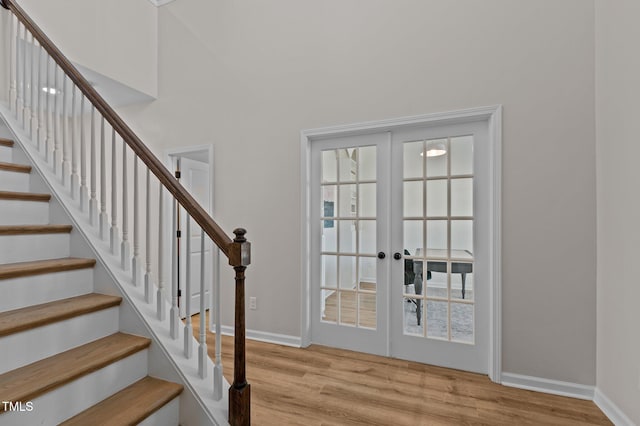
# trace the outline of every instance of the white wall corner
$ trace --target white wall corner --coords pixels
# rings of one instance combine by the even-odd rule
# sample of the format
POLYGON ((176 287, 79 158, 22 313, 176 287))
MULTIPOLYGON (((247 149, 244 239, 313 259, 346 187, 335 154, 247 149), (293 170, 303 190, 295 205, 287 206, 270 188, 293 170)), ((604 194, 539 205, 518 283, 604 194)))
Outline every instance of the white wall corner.
POLYGON ((593 401, 611 421, 616 426, 636 426, 636 424, 614 403, 598 388, 595 388, 593 401))
POLYGON ((593 400, 595 387, 591 386, 568 382, 554 380, 505 372, 502 372, 501 376, 503 385, 511 387, 535 391, 545 393, 576 398, 586 400, 593 400))
POLYGON ((152 4, 158 7, 162 6, 171 2, 175 0, 149 0, 152 4))

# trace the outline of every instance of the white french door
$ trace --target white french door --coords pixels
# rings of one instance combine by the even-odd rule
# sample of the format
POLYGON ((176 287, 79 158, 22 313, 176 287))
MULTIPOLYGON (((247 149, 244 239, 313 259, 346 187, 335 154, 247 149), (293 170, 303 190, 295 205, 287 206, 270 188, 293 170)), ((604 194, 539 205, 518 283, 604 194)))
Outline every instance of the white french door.
POLYGON ((482 373, 488 373, 489 341, 489 283, 490 223, 490 151, 487 147, 489 123, 485 120, 447 125, 407 126, 353 136, 328 137, 311 142, 310 185, 310 254, 311 340, 315 343, 482 373))
POLYGON ((391 222, 391 245, 395 251, 391 266, 390 295, 390 354, 394 357, 482 373, 488 373, 489 333, 489 287, 488 270, 489 234, 488 151, 485 147, 488 137, 486 121, 445 126, 402 129, 392 132, 392 187, 390 203, 393 207, 391 222))
POLYGON ((312 250, 311 275, 313 279, 312 325, 314 342, 377 354, 386 354, 388 321, 387 316, 388 296, 386 282, 389 263, 377 255, 388 245, 388 218, 389 140, 389 133, 337 138, 315 142, 312 151, 312 196, 314 201, 311 214, 312 250))

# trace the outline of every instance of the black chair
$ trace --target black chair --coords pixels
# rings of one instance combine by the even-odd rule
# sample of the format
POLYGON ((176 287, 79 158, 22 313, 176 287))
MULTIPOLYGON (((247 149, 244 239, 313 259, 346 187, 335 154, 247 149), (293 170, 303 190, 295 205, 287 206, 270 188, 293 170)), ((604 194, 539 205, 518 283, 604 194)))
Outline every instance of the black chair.
MULTIPOLYGON (((404 261, 404 286, 414 284, 414 291, 416 295, 422 295, 423 282, 422 275, 423 271, 422 269, 423 263, 424 262, 405 258, 404 261)), ((421 325, 421 299, 410 299, 406 302, 413 303, 416 307, 416 313, 417 325, 421 325)), ((409 256, 412 254, 406 249, 404 249, 404 255, 409 256)), ((427 280, 431 279, 431 272, 427 270, 427 280)))

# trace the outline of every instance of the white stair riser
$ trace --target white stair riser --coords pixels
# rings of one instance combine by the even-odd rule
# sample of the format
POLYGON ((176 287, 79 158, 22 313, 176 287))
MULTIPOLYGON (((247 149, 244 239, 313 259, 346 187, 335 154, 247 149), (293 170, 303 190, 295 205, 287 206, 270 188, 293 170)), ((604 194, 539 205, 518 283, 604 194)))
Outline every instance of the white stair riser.
POLYGON ((137 426, 175 426, 179 424, 179 397, 176 397, 168 403, 138 424, 137 426))
POLYGON ((0 374, 29 364, 101 338, 108 336, 117 332, 119 328, 119 310, 117 306, 107 309, 76 317, 0 338, 0 351, 3 355, 3 361, 0 365, 0 374))
POLYGON ((13 172, 4 170, 0 170, 0 190, 8 191, 27 192, 29 189, 30 178, 30 174, 26 173, 13 172))
POLYGON ((89 293, 93 292, 93 267, 70 271, 66 271, 0 280, 0 294, 6 295, 0 298, 0 312, 21 308, 89 293))
POLYGON ((0 200, 0 211, 2 214, 0 217, 0 225, 37 225, 49 223, 49 202, 40 202, 17 200, 3 200, 0 200))
POLYGON ((0 146, 0 162, 12 162, 13 158, 12 152, 12 148, 3 146, 0 146))
POLYGON ((41 260, 68 257, 70 254, 70 236, 67 232, 60 234, 44 234, 22 235, 12 235, 0 236, 0 264, 9 263, 41 260))
POLYGON ((33 408, 32 412, 5 412, 0 418, 3 426, 48 425, 56 425, 69 418, 74 416, 117 392, 141 379, 147 375, 147 366, 148 350, 144 350, 69 383, 35 398, 32 402, 33 408))

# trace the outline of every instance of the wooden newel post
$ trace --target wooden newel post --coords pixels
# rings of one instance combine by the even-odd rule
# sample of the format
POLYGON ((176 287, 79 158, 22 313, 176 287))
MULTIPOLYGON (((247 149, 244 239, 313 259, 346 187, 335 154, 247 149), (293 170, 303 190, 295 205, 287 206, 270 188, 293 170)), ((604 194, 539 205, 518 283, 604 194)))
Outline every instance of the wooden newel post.
POLYGON ((234 356, 234 380, 229 390, 229 423, 233 426, 239 426, 250 425, 250 386, 246 381, 245 330, 245 271, 250 262, 250 243, 245 239, 246 229, 239 228, 234 230, 235 237, 229 251, 229 263, 235 270, 236 293, 235 302, 235 333, 234 356))

